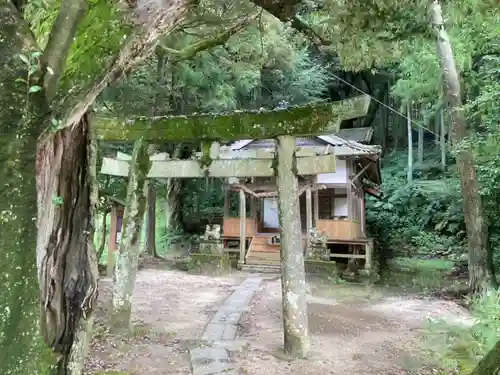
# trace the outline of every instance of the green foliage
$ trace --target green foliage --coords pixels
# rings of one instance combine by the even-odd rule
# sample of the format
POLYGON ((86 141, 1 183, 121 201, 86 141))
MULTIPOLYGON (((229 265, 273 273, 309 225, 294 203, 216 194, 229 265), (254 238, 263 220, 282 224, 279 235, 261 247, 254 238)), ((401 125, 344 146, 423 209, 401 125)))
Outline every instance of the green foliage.
POLYGON ((444 179, 435 167, 437 163, 436 156, 430 150, 426 155, 426 164, 419 166, 414 172, 414 181, 410 186, 406 180, 406 170, 407 158, 405 153, 396 153, 384 159, 382 174, 382 187, 385 198, 381 201, 371 198, 367 199, 367 221, 371 234, 375 236, 381 247, 399 252, 415 254, 440 255, 460 254, 465 233, 465 228, 457 176, 452 172, 445 174, 444 179))
POLYGON ((500 291, 489 291, 481 296, 474 298, 471 302, 471 312, 474 319, 472 324, 452 324, 441 321, 430 322, 427 328, 426 337, 425 341, 429 350, 429 355, 438 360, 442 367, 452 370, 456 370, 461 374, 468 374, 472 371, 479 361, 496 343, 500 334, 500 291))
MULTIPOLYGON (((200 53, 190 60, 169 62, 168 55, 163 73, 158 71, 158 58, 151 58, 128 79, 122 83, 107 90, 102 97, 108 108, 113 108, 122 115, 150 115, 154 114, 222 111, 245 108, 275 107, 282 99, 291 104, 304 104, 318 99, 326 88, 328 77, 326 69, 310 55, 302 39, 296 36, 290 28, 269 17, 263 17, 262 23, 253 24, 230 39, 226 44, 200 53)), ((199 41, 200 37, 192 36, 200 30, 195 29, 185 33, 179 33, 169 39, 174 48, 180 50, 199 41)), ((206 27, 202 30, 209 35, 215 31, 207 31, 206 27)))

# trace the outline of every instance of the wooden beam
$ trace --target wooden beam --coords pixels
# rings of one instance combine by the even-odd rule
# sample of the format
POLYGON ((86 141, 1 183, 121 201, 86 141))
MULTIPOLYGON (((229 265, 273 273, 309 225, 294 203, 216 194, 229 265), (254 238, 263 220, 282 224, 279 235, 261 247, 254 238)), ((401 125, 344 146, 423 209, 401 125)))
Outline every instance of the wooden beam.
POLYGON ((359 254, 347 254, 335 253, 331 253, 330 256, 330 258, 339 258, 358 259, 365 259, 366 257, 365 255, 359 254))
POLYGON ((113 141, 134 141, 142 137, 146 140, 157 142, 161 141, 176 142, 190 140, 236 140, 244 138, 255 139, 261 139, 274 138, 281 135, 293 135, 298 136, 330 134, 336 133, 339 129, 342 121, 366 116, 370 102, 370 96, 363 95, 331 103, 323 103, 300 107, 290 107, 285 109, 265 111, 237 111, 226 114, 197 114, 186 116, 178 116, 147 118, 138 118, 125 120, 117 118, 96 118, 92 126, 98 140, 113 141))
MULTIPOLYGON (((256 149, 234 150, 226 150, 221 152, 218 156, 219 159, 273 159, 277 156, 274 150, 275 149, 268 148, 264 149, 256 149)), ((312 146, 302 147, 298 146, 300 147, 296 147, 296 156, 297 158, 321 155, 335 154, 333 147, 323 146, 312 146)), ((201 153, 197 153, 196 155, 201 157, 201 153)))
MULTIPOLYGON (((168 153, 158 153, 150 156, 150 160, 153 161, 165 161, 170 159, 170 157, 168 153)), ((116 159, 119 160, 125 161, 129 161, 132 159, 132 155, 131 155, 124 153, 118 151, 117 154, 116 159)))
MULTIPOLYGON (((214 160, 211 164, 208 170, 208 175, 212 177, 226 178, 227 177, 271 177, 275 175, 273 160, 269 159, 252 159, 248 160, 214 160)), ((153 161, 148 177, 153 178, 200 178, 205 177, 205 173, 201 166, 200 162, 195 160, 172 160, 168 161, 153 161)), ((335 172, 336 160, 335 155, 325 155, 321 156, 316 156, 300 158, 296 158, 297 175, 314 175, 335 172)), ((102 174, 125 177, 128 176, 128 162, 126 161, 109 158, 103 158, 101 170, 102 174)))

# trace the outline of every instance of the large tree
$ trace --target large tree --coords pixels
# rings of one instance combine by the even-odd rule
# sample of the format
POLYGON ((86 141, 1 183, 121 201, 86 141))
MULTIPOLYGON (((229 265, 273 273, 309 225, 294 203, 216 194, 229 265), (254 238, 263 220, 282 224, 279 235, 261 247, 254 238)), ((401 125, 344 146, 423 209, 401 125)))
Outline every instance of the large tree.
MULTIPOLYGON (((6 308, 1 317, 0 353, 0 372, 7 374, 43 373, 40 346, 36 346, 38 310, 45 343, 58 355, 56 369, 58 374, 81 373, 84 338, 78 329, 90 315, 96 299, 98 273, 95 252, 92 246, 92 208, 97 202, 94 186, 95 171, 90 166, 93 150, 90 146, 88 112, 96 98, 105 87, 120 78, 152 52, 159 37, 174 29, 187 16, 191 1, 177 0, 161 2, 129 2, 126 9, 118 3, 92 2, 90 11, 86 0, 62 1, 45 45, 38 44, 24 16, 25 4, 20 1, 0 0, 0 126, 2 149, 2 166, 0 173, 2 184, 0 239, 3 290, 0 299, 6 308), (95 56, 82 56, 97 42, 78 34, 78 25, 82 22, 96 21, 102 25, 111 20, 95 18, 92 7, 100 6, 114 14, 121 12, 117 22, 124 27, 110 30, 122 43, 101 56, 103 68, 92 75, 79 75, 81 59, 95 59, 95 56)), ((101 43, 110 35, 101 35, 101 43)))

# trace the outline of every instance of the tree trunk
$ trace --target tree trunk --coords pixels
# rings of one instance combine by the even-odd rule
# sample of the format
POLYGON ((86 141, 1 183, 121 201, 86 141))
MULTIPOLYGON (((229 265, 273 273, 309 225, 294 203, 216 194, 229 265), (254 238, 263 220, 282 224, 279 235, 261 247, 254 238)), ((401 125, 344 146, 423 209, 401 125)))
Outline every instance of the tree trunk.
POLYGON ((500 341, 498 341, 494 347, 483 357, 476 367, 472 372, 471 375, 496 375, 500 374, 500 341))
POLYGON ((97 251, 97 260, 99 264, 105 249, 107 240, 107 217, 109 212, 108 208, 104 209, 102 215, 101 228, 101 241, 99 245, 99 247, 97 251))
POLYGON ((181 217, 180 213, 181 207, 181 199, 180 191, 181 193, 182 180, 178 179, 168 179, 166 182, 166 195, 164 207, 165 221, 165 227, 167 235, 167 239, 168 243, 170 243, 174 234, 179 230, 181 222, 181 217))
POLYGON ((18 79, 28 76, 28 68, 18 56, 24 50, 35 50, 29 38, 17 32, 16 22, 22 23, 17 11, 10 1, 0 1, 0 171, 1 191, 0 206, 0 283, 2 287, 0 293, 0 373, 17 375, 30 374, 37 374, 47 370, 48 364, 43 364, 44 346, 39 334, 37 319, 39 312, 39 292, 36 265, 36 211, 37 199, 35 173, 35 156, 37 148, 37 141, 47 117, 47 109, 41 92, 27 95, 28 85, 18 79))
POLYGON ((437 32, 437 52, 443 76, 443 91, 448 107, 450 122, 450 129, 452 144, 458 147, 456 158, 464 204, 464 214, 468 240, 469 256, 469 286, 472 293, 480 292, 483 288, 497 285, 489 263, 488 242, 488 229, 485 221, 473 157, 468 145, 461 142, 467 137, 466 119, 462 107, 459 77, 456 66, 450 41, 443 22, 441 7, 439 1, 435 0, 432 4, 431 11, 431 21, 437 32))
POLYGON ((89 314, 95 301, 98 277, 95 251, 92 245, 93 228, 91 220, 91 184, 88 167, 87 122, 81 121, 74 127, 46 135, 38 145, 43 129, 50 124, 51 116, 44 91, 40 89, 27 92, 41 78, 36 71, 28 80, 28 72, 34 65, 27 62, 38 48, 23 20, 10 1, 0 1, 0 132, 2 136, 0 142, 2 152, 0 174, 3 188, 0 203, 0 263, 4 268, 0 274, 3 291, 0 296, 0 304, 3 308, 0 317, 0 374, 46 373, 48 367, 43 357, 47 358, 46 350, 41 344, 37 322, 40 314, 41 331, 47 344, 59 355, 55 369, 56 374, 78 374, 70 370, 71 365, 77 372, 84 362, 71 347, 79 333, 77 325, 89 314))
POLYGON ((444 172, 446 169, 446 137, 445 139, 446 133, 446 126, 445 121, 444 110, 442 107, 439 112, 440 112, 440 122, 439 120, 440 135, 439 140, 441 156, 441 166, 444 172))
POLYGON ((156 258, 158 257, 156 249, 156 187, 152 181, 148 183, 148 187, 147 200, 148 198, 147 207, 147 222, 146 245, 146 252, 151 256, 156 258))
POLYGON ((407 182, 410 183, 412 182, 413 172, 413 144, 412 133, 411 110, 411 106, 409 103, 407 106, 407 131, 408 147, 407 176, 407 182))
POLYGON ((418 129, 418 162, 420 165, 423 164, 424 156, 424 130, 423 126, 419 126, 418 129))
MULTIPOLYGON (((182 179, 167 179, 165 187, 166 192, 165 197, 164 211, 165 219, 165 228, 167 236, 167 246, 170 245, 174 232, 175 233, 179 230, 181 222, 181 193, 182 179)), ((175 148, 172 154, 172 158, 176 159, 180 156, 181 150, 181 144, 178 144, 175 148)))
POLYGON ((300 217, 298 189, 298 180, 296 172, 296 159, 295 155, 296 145, 296 139, 292 136, 279 136, 277 142, 277 164, 276 168, 279 206, 279 216, 281 231, 281 269, 284 334, 284 349, 290 356, 302 358, 308 356, 310 349, 310 344, 308 334, 308 323, 304 258, 300 217))
POLYGON ((131 315, 132 297, 135 285, 136 275, 138 265, 140 246, 140 238, 146 204, 145 189, 146 177, 149 171, 151 164, 149 159, 147 143, 142 139, 135 142, 131 161, 129 171, 127 195, 122 228, 122 237, 120 242, 115 266, 111 316, 111 328, 115 330, 124 330, 131 331, 131 315))
POLYGON ((78 127, 66 128, 45 138, 39 146, 37 156, 38 228, 37 257, 42 298, 42 316, 41 325, 45 340, 56 352, 63 355, 60 360, 58 374, 80 374, 77 369, 83 369, 84 351, 79 345, 72 345, 87 341, 86 336, 90 332, 81 330, 89 327, 85 320, 90 317, 91 311, 96 302, 99 276, 98 272, 96 252, 93 245, 94 224, 93 219, 93 210, 97 203, 97 190, 95 164, 95 150, 90 145, 88 134, 88 123, 84 117, 78 127))

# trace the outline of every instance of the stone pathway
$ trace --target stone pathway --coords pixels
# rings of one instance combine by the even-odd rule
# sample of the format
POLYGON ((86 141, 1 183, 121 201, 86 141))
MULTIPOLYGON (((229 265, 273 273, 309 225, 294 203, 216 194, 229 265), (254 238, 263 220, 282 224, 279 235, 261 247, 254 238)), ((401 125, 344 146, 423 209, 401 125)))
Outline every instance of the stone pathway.
POLYGON ((208 324, 203 333, 202 339, 206 345, 197 347, 190 351, 190 356, 193 375, 237 375, 237 371, 231 363, 227 349, 239 344, 235 340, 236 336, 237 326, 243 312, 247 311, 253 295, 258 289, 263 279, 258 274, 254 274, 237 286, 232 294, 219 309, 208 324))

